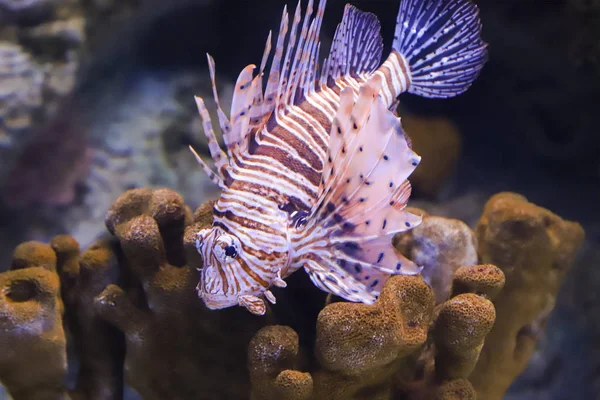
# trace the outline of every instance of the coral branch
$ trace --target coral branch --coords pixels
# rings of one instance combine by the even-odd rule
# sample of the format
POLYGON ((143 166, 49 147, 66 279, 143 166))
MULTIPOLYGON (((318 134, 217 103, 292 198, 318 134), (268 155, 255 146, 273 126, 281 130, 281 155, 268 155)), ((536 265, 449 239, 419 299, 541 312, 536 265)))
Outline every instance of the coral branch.
POLYGON ((550 312, 554 307, 555 299, 563 279, 583 242, 584 232, 579 224, 564 220, 547 210, 530 203, 522 196, 512 193, 501 193, 492 197, 486 205, 476 230, 481 262, 496 264, 506 275, 506 286, 493 300, 497 314, 497 322, 488 336, 479 361, 471 379, 480 397, 491 400, 500 399, 513 380, 521 373, 534 350, 537 339, 550 312))

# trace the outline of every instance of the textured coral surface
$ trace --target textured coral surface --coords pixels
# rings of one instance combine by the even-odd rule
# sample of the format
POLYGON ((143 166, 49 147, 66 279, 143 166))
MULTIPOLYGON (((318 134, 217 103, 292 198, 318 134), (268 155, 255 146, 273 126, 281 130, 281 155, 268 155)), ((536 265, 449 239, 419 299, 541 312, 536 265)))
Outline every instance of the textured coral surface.
POLYGON ((481 397, 492 400, 500 399, 510 384, 524 369, 535 348, 536 341, 542 332, 549 314, 554 309, 557 293, 563 280, 584 240, 584 232, 579 224, 565 220, 547 210, 530 203, 522 196, 512 193, 501 193, 494 196, 488 201, 476 230, 481 262, 496 264, 506 275, 506 285, 493 301, 497 311, 497 323, 488 337, 475 372, 471 378, 481 397))
POLYGON ((117 258, 114 250, 115 244, 108 239, 101 239, 91 245, 84 253, 80 254, 78 243, 71 236, 61 235, 53 238, 50 244, 54 250, 61 266, 59 270, 62 298, 65 305, 65 325, 71 334, 72 344, 78 359, 78 370, 76 382, 70 396, 75 400, 94 399, 120 399, 123 391, 123 371, 124 343, 122 335, 112 326, 100 319, 92 306, 94 299, 107 285, 120 281, 117 258))
POLYGON ((182 399, 214 398, 216 393, 223 399, 243 398, 248 391, 245 358, 247 345, 253 333, 264 324, 264 320, 251 315, 239 307, 217 313, 208 311, 195 293, 198 276, 197 270, 187 267, 183 239, 185 225, 207 223, 198 213, 196 223, 180 196, 173 191, 136 189, 126 193, 117 200, 109 212, 106 221, 108 229, 118 239, 121 267, 130 273, 130 283, 126 286, 109 285, 94 299, 94 306, 101 316, 124 333, 126 349, 125 365, 125 381, 145 399, 177 398, 182 399))
POLYGON ((35 242, 26 242, 17 247, 14 252, 11 269, 0 276, 0 380, 6 387, 15 400, 68 399, 64 381, 67 372, 66 339, 62 323, 63 304, 61 300, 59 279, 57 273, 57 257, 50 246, 35 242))
POLYGON ((372 305, 346 302, 317 290, 301 272, 290 277, 287 289, 277 289, 278 304, 269 307, 264 317, 253 316, 241 307, 215 311, 207 310, 195 292, 201 260, 195 248, 195 233, 212 222, 212 202, 205 203, 193 213, 176 192, 166 189, 133 189, 122 194, 107 213, 106 225, 111 236, 99 240, 82 253, 73 237, 63 235, 53 238, 49 246, 35 242, 24 243, 15 250, 11 270, 0 275, 3 296, 0 302, 2 332, 0 339, 4 357, 0 357, 0 378, 15 399, 119 399, 126 384, 145 399, 242 399, 346 399, 451 400, 500 397, 524 366, 554 302, 556 292, 584 237, 578 224, 568 222, 515 194, 503 193, 491 198, 474 233, 461 221, 426 215, 422 227, 396 238, 396 247, 431 270, 427 276, 394 276, 387 281, 378 300, 372 305), (69 392, 64 385, 67 369, 67 347, 63 318, 78 362, 76 378, 69 392))
POLYGON ((433 292, 420 277, 400 276, 388 280, 378 300, 371 306, 355 303, 340 302, 329 305, 320 313, 317 322, 316 356, 322 369, 315 373, 315 398, 332 399, 357 398, 389 398, 391 394, 391 379, 400 369, 408 356, 416 351, 425 343, 435 304, 433 292))
POLYGON ((299 360, 299 339, 297 333, 288 326, 271 325, 261 329, 252 339, 249 345, 248 360, 248 366, 252 387, 251 398, 255 400, 281 399, 300 400, 309 399, 313 392, 313 379, 309 373, 299 371, 294 369, 297 365, 299 360))

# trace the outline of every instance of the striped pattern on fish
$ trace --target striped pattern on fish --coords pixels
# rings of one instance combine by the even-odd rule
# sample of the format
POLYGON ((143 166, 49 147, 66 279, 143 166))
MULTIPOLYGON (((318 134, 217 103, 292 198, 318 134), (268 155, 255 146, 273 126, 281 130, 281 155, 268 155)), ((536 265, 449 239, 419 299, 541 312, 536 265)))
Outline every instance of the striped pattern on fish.
POLYGON ((204 261, 197 290, 207 307, 214 309, 240 305, 261 316, 267 308, 263 298, 275 303, 270 286, 286 287, 285 277, 303 267, 317 287, 351 301, 373 303, 386 279, 393 274, 417 274, 422 269, 400 254, 390 243, 393 235, 418 225, 421 218, 404 211, 410 195, 409 177, 421 158, 412 151, 399 119, 393 112, 399 95, 407 91, 427 97, 450 97, 464 92, 478 75, 486 59, 486 45, 480 39, 481 27, 475 6, 468 0, 402 0, 391 54, 381 63, 383 45, 378 18, 348 5, 336 30, 330 54, 319 68, 319 36, 326 0, 320 0, 317 7, 309 0, 303 18, 299 2, 290 25, 288 11, 284 9, 265 90, 262 79, 271 51, 271 33, 268 38, 258 75, 254 75, 255 65, 244 67, 237 80, 229 118, 222 110, 216 89, 214 60, 207 56, 226 152, 218 145, 208 112, 201 97, 196 99, 216 173, 194 152, 212 181, 222 187, 222 193, 215 205, 213 227, 197 232, 197 247, 204 261))

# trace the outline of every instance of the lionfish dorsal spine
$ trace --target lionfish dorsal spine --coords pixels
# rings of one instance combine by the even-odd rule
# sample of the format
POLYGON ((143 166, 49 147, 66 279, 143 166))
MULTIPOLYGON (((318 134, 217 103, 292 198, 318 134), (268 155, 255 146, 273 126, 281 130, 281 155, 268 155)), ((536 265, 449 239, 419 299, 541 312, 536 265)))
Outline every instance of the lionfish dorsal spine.
POLYGON ((281 74, 281 64, 284 48, 285 39, 287 35, 289 24, 289 19, 286 5, 283 10, 274 55, 271 64, 267 81, 267 85, 265 91, 265 102, 263 108, 263 114, 270 115, 275 107, 277 91, 281 74))
MULTIPOLYGON (((312 16, 313 8, 313 0, 309 0, 309 1, 304 14, 302 25, 295 49, 287 83, 285 86, 285 91, 281 100, 283 104, 288 105, 298 83, 300 78, 300 73, 302 70, 302 62, 305 51, 306 51, 305 44, 310 44, 309 39, 307 42, 310 17, 312 16)), ((300 2, 298 5, 298 10, 300 7, 300 2)))
POLYGON ((192 153, 197 161, 203 169, 206 174, 211 181, 215 184, 221 188, 224 188, 225 186, 222 175, 219 173, 215 173, 204 161, 194 148, 190 144, 189 148, 192 153))
POLYGON ((246 129, 246 133, 244 136, 244 143, 239 146, 238 152, 245 151, 242 149, 247 149, 247 142, 246 138, 250 133, 258 130, 264 123, 266 117, 268 117, 264 109, 264 94, 262 89, 263 85, 263 78, 264 72, 271 50, 272 32, 269 32, 266 42, 262 58, 258 75, 253 80, 251 84, 252 88, 253 97, 251 100, 251 107, 249 111, 248 125, 246 129))
POLYGON ((194 149, 190 145, 190 149, 199 163, 208 175, 209 179, 222 188, 225 186, 223 181, 222 168, 227 168, 229 161, 227 154, 223 151, 219 145, 214 132, 211 119, 203 100, 201 97, 196 96, 195 99, 196 103, 202 122, 204 132, 208 142, 209 151, 217 170, 216 173, 206 164, 194 149))
MULTIPOLYGON (((217 112, 219 123, 223 137, 227 145, 227 140, 225 139, 229 133, 231 129, 230 125, 230 121, 223 110, 219 99, 216 82, 216 78, 215 63, 213 57, 209 54, 207 54, 207 58, 209 69, 209 74, 210 74, 212 90, 214 101, 217 107, 217 112)), ((229 146, 226 145, 226 147, 229 157, 233 157, 229 150, 229 146)))
MULTIPOLYGON (((269 31, 269 33, 266 42, 264 52, 263 50, 263 55, 260 66, 260 70, 261 78, 264 71, 269 57, 271 52, 272 40, 272 31, 269 31)), ((262 89, 261 92, 262 94, 262 89)))
POLYGON ((298 27, 301 20, 301 3, 299 1, 295 10, 292 24, 286 49, 285 57, 283 60, 282 73, 280 74, 276 97, 276 111, 278 113, 284 109, 284 104, 282 100, 285 94, 285 91, 290 79, 289 73, 291 69, 291 60, 296 44, 298 27))

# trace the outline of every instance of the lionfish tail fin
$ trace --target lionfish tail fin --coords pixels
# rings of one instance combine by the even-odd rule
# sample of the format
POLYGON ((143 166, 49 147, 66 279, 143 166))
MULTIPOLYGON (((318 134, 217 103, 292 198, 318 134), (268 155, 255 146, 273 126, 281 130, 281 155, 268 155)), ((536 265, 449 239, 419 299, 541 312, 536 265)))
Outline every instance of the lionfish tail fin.
POLYGON ((478 76, 487 59, 487 44, 481 40, 481 25, 478 8, 471 0, 402 0, 398 16, 393 45, 393 49, 401 54, 409 64, 411 81, 408 91, 424 97, 437 98, 446 98, 458 95, 466 91, 478 76))
POLYGON ((300 242, 304 245, 299 254, 309 260, 304 265, 317 287, 353 301, 371 302, 378 294, 387 277, 394 274, 415 274, 421 272, 420 268, 397 251, 392 244, 392 237, 421 223, 421 218, 404 210, 412 189, 407 179, 419 163, 420 157, 409 147, 399 119, 387 107, 383 99, 378 95, 382 85, 381 76, 373 75, 360 89, 356 100, 351 88, 344 89, 340 96, 340 104, 332 125, 327 159, 317 201, 304 226, 305 238, 300 242))

